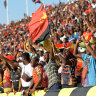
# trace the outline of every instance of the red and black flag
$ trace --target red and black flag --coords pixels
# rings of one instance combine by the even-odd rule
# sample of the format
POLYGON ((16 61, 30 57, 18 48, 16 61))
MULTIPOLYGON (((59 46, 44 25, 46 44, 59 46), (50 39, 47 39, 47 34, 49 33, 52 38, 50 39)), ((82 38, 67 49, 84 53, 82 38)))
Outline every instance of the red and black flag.
POLYGON ((42 5, 37 9, 36 13, 42 11, 44 8, 44 4, 42 2, 42 5))
POLYGON ((39 0, 36 0, 35 3, 35 4, 38 3, 43 3, 39 0))
POLYGON ((4 3, 4 4, 5 9, 7 5, 7 1, 5 0, 4 3))
POLYGON ((70 52, 73 53, 75 45, 69 42, 70 43, 65 44, 61 43, 63 44, 57 44, 55 45, 56 47, 57 48, 61 51, 63 51, 64 47, 65 49, 69 49, 70 52))
POLYGON ((32 42, 37 42, 44 41, 44 40, 49 38, 50 36, 50 31, 48 19, 47 15, 46 10, 44 7, 42 11, 38 11, 35 13, 34 14, 32 17, 32 19, 28 26, 31 38, 32 38, 32 42))
POLYGON ((35 4, 38 3, 43 3, 39 0, 32 0, 35 4))

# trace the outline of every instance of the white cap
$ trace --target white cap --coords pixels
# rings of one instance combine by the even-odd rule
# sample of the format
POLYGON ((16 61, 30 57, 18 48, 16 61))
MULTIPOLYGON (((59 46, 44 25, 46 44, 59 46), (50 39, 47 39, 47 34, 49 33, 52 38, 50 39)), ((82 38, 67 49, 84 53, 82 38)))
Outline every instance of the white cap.
POLYGON ((86 49, 81 47, 78 47, 78 52, 85 52, 86 49))

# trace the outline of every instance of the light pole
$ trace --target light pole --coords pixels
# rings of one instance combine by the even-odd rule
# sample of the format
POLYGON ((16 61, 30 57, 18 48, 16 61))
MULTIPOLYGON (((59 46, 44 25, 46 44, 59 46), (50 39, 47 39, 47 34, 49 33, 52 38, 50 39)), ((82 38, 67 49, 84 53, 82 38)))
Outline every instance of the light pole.
POLYGON ((27 17, 28 15, 28 0, 26 0, 26 5, 27 17))
POLYGON ((7 20, 7 26, 9 23, 9 19, 8 8, 8 0, 6 0, 7 5, 6 8, 7 20))

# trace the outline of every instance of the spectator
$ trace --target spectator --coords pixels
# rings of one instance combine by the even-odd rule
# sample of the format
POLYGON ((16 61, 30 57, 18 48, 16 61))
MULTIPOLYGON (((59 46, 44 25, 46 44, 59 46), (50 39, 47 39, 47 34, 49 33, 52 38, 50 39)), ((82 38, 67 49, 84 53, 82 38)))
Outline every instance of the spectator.
POLYGON ((71 54, 73 53, 69 52, 70 51, 65 49, 63 52, 63 57, 60 53, 59 56, 59 57, 63 64, 62 66, 61 77, 61 78, 63 82, 62 88, 67 88, 76 86, 77 82, 77 81, 75 77, 75 72, 76 62, 76 58, 71 54))
POLYGON ((43 70, 42 66, 38 64, 39 61, 37 57, 33 57, 35 58, 32 58, 32 60, 31 64, 34 69, 33 72, 33 83, 32 81, 33 88, 29 91, 34 92, 36 90, 40 90, 44 89, 45 86, 44 85, 43 70), (33 86, 33 84, 34 84, 34 85, 33 86))
POLYGON ((23 53, 22 56, 22 61, 24 61, 20 63, 12 61, 11 61, 2 56, 0 56, 0 58, 5 60, 7 62, 11 64, 13 65, 11 66, 16 66, 16 67, 20 66, 22 70, 21 77, 21 83, 20 90, 22 87, 22 90, 25 90, 29 88, 31 84, 33 73, 33 67, 31 67, 30 61, 30 57, 28 53, 23 53))
POLYGON ((84 37, 82 38, 85 44, 87 49, 86 50, 86 54, 81 54, 83 55, 76 53, 77 47, 80 41, 78 40, 77 40, 74 52, 75 56, 83 59, 84 63, 83 66, 85 70, 84 74, 83 72, 82 74, 83 74, 82 78, 82 82, 84 86, 92 86, 96 85, 96 78, 95 80, 96 76, 95 78, 96 73, 96 69, 94 68, 96 68, 96 64, 95 59, 96 59, 95 55, 95 51, 90 47, 89 42, 84 39, 84 37))
MULTIPOLYGON (((55 54, 53 53, 53 49, 51 45, 51 51, 50 51, 50 54, 49 53, 46 53, 44 54, 44 59, 47 64, 46 66, 46 70, 45 70, 48 78, 48 89, 50 89, 50 90, 56 90, 56 89, 59 89, 60 86, 60 78, 58 74, 58 67, 55 61, 55 59, 53 54, 55 54), (50 55, 50 56, 49 56, 50 55)), ((52 41, 51 42, 52 43, 52 41)))
POLYGON ((18 92, 19 90, 19 86, 20 74, 20 69, 16 68, 18 67, 13 67, 15 68, 12 68, 11 72, 10 72, 12 84, 13 85, 12 88, 14 92, 18 92))
POLYGON ((4 93, 8 93, 12 91, 11 89, 12 87, 11 77, 10 79, 11 76, 10 75, 10 69, 5 65, 8 65, 8 63, 4 61, 2 62, 4 62, 3 66, 4 74, 3 79, 3 83, 4 93))

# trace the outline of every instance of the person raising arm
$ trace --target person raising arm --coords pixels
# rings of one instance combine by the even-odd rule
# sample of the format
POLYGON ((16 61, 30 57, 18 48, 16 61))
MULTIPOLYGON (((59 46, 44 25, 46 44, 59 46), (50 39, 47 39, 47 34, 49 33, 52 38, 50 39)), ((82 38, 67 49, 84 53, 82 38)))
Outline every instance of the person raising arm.
POLYGON ((80 42, 81 42, 80 37, 77 41, 75 46, 73 55, 78 58, 82 58, 81 54, 79 53, 77 53, 77 49, 80 42))

